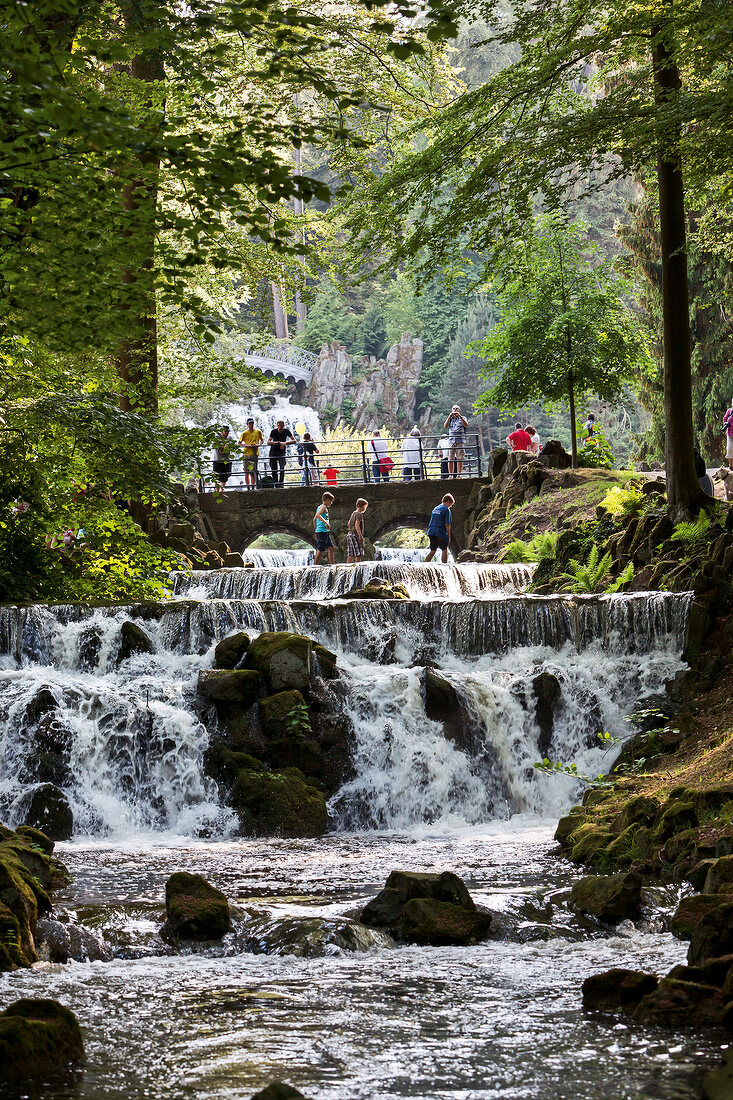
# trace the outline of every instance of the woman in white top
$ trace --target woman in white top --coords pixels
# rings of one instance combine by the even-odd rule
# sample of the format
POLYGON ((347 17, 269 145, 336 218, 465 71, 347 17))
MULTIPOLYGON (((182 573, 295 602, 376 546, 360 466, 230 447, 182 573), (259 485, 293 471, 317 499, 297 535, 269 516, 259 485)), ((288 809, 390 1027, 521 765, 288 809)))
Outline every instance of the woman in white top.
POLYGON ((539 435, 535 428, 531 425, 527 425, 525 430, 531 438, 531 442, 528 448, 529 453, 539 455, 541 448, 541 443, 539 435))
POLYGON ((403 481, 420 480, 422 476, 422 458, 421 437, 419 429, 415 426, 402 443, 403 481))

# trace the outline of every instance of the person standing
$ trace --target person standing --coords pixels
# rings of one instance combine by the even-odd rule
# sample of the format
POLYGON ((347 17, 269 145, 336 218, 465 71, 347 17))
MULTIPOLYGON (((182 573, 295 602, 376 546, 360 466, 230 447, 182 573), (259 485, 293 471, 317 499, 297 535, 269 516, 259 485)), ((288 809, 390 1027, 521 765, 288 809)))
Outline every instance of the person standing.
POLYGON ((452 507, 455 502, 452 494, 444 494, 441 503, 433 509, 427 530, 430 546, 429 551, 424 561, 429 563, 438 549, 442 550, 442 562, 447 564, 452 525, 452 507))
POLYGON ((223 426, 220 430, 220 437, 214 453, 213 469, 221 489, 225 488, 232 471, 232 458, 235 448, 235 441, 230 436, 230 426, 223 426))
POLYGON ((515 426, 515 430, 507 437, 507 441, 513 451, 529 451, 532 443, 532 437, 522 426, 518 421, 515 426))
POLYGON ((440 479, 447 479, 449 475, 449 460, 450 442, 447 435, 443 435, 439 440, 436 446, 436 450, 440 463, 440 479))
POLYGON ((329 564, 334 565, 334 545, 331 533, 331 528, 329 516, 329 507, 334 501, 334 496, 328 492, 323 492, 322 501, 317 510, 313 520, 316 539, 316 551, 313 564, 318 565, 323 552, 327 550, 329 564))
POLYGON ((380 480, 389 481, 389 468, 386 460, 389 459, 387 443, 385 439, 383 439, 379 430, 375 430, 369 445, 372 456, 372 471, 374 480, 377 484, 380 480))
POLYGON ((285 421, 279 420, 271 431, 267 442, 270 447, 269 462, 275 486, 282 487, 284 483, 285 469, 287 458, 287 446, 296 440, 289 428, 285 428, 285 421))
POLYGON ((729 468, 733 468, 733 400, 731 406, 725 413, 723 421, 723 426, 726 433, 726 460, 729 468))
POLYGON ((310 433, 305 432, 303 436, 303 442, 299 443, 297 449, 299 458, 299 462, 302 466, 301 484, 306 485, 313 485, 317 486, 319 483, 319 474, 316 457, 314 456, 320 453, 316 445, 313 441, 310 433))
POLYGON ((365 550, 364 541, 364 515, 369 504, 363 497, 356 500, 356 507, 349 520, 347 536, 347 564, 358 563, 363 559, 365 550))
POLYGON ((594 414, 590 413, 587 418, 583 426, 583 430, 586 432, 585 439, 588 440, 592 439, 595 433, 595 418, 594 414))
POLYGON ((420 480, 422 476, 422 450, 420 430, 415 426, 404 440, 401 446, 403 470, 403 481, 420 480))
POLYGON ((527 425, 524 430, 530 437, 531 441, 527 451, 535 455, 539 455, 541 448, 541 443, 539 435, 535 428, 531 425, 527 425))
POLYGON ((459 405, 454 405, 444 424, 444 429, 448 432, 449 444, 449 476, 456 479, 462 472, 465 453, 465 434, 468 424, 467 420, 461 413, 459 405))
POLYGON ((264 440, 262 432, 256 428, 254 418, 250 417, 247 421, 247 428, 240 434, 239 444, 243 446, 243 461, 246 487, 251 490, 256 487, 259 449, 264 440))

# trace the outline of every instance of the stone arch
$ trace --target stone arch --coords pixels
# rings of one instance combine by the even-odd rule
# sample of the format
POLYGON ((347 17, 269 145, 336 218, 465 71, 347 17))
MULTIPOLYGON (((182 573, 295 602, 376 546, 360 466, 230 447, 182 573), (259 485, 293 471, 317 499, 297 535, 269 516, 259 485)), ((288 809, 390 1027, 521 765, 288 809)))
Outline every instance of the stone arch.
MULTIPOLYGON (((402 528, 415 528, 426 531, 430 520, 430 513, 421 514, 412 513, 391 518, 382 524, 370 534, 371 541, 376 544, 380 538, 392 531, 402 528)), ((464 549, 464 535, 461 524, 455 523, 452 531, 451 546, 457 553, 464 549)))
POLYGON ((274 521, 263 524, 257 528, 247 532, 244 543, 239 552, 244 552, 258 536, 272 533, 285 533, 299 539, 311 547, 315 547, 315 537, 312 531, 308 531, 292 523, 274 521))

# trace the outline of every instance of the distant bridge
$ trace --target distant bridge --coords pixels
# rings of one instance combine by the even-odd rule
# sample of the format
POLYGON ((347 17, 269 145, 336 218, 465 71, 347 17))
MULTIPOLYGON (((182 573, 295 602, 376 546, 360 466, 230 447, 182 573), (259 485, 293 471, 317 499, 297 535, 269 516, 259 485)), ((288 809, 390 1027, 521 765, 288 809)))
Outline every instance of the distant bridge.
MULTIPOLYGON (((369 502, 365 525, 367 536, 373 543, 394 529, 406 527, 426 530, 432 510, 447 491, 454 495, 452 539, 451 548, 456 555, 465 548, 475 509, 481 498, 480 488, 491 484, 491 477, 466 477, 461 479, 402 482, 394 481, 365 485, 347 485, 331 489, 337 499, 330 509, 332 527, 335 539, 344 533, 357 498, 362 494, 369 502)), ((299 538, 309 545, 315 545, 313 516, 321 500, 323 486, 286 486, 282 488, 261 489, 253 492, 198 493, 198 503, 211 537, 228 543, 233 550, 242 551, 262 533, 283 532, 299 538)))
POLYGON ((310 382, 317 359, 316 355, 304 349, 285 343, 276 342, 262 348, 257 348, 242 357, 248 365, 252 366, 268 377, 279 377, 296 384, 310 382))

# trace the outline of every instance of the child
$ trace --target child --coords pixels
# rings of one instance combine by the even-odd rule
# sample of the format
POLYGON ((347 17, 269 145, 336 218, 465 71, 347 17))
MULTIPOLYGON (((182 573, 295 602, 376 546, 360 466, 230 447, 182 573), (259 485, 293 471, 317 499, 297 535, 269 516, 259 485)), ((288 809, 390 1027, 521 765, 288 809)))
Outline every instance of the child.
POLYGON ((369 503, 365 499, 359 498, 356 502, 356 509, 351 515, 348 526, 347 541, 347 564, 360 562, 364 555, 364 515, 369 503))
POLYGON ((328 551, 329 564, 334 565, 334 543, 330 533, 331 529, 328 510, 335 498, 331 493, 325 492, 322 496, 322 501, 317 510, 313 520, 316 537, 316 549, 314 564, 318 565, 324 549, 328 551))
POLYGON ((334 487, 338 485, 338 475, 341 472, 330 464, 324 471, 324 475, 326 483, 327 484, 334 487))

